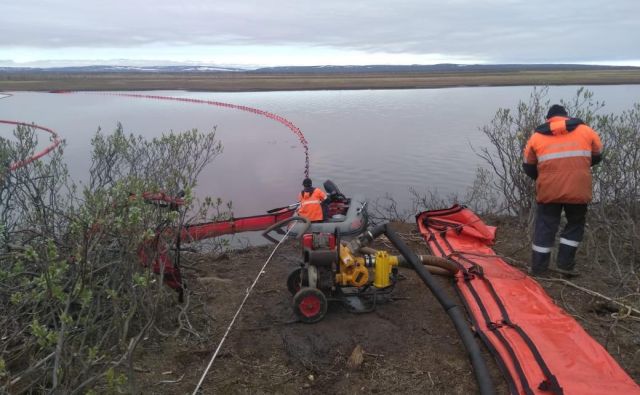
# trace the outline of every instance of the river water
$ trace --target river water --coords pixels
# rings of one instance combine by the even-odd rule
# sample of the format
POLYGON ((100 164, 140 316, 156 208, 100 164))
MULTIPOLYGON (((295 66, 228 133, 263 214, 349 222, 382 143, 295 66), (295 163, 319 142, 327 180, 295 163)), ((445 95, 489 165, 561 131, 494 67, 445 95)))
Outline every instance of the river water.
MULTIPOLYGON (((473 181, 476 167, 482 163, 470 148, 484 146, 488 142, 478 128, 490 122, 498 108, 515 108, 519 100, 527 100, 533 87, 463 87, 440 89, 216 93, 175 91, 145 92, 149 94, 220 101, 262 109, 286 117, 302 130, 309 144, 311 176, 317 186, 326 179, 332 179, 346 195, 362 193, 372 201, 389 194, 396 200, 400 209, 410 209, 410 187, 420 191, 438 191, 439 195, 462 194, 473 181)), ((0 119, 32 122, 55 129, 68 143, 65 154, 74 178, 82 180, 90 160, 90 139, 99 126, 104 131, 113 130, 120 121, 127 132, 152 137, 169 131, 212 130, 215 126, 217 137, 223 142, 224 152, 201 175, 196 192, 198 196, 212 195, 233 201, 235 216, 258 214, 268 209, 293 203, 301 185, 304 168, 304 152, 296 136, 282 124, 258 115, 242 111, 199 104, 104 95, 96 93, 61 94, 12 92, 12 96, 0 100, 0 119)), ((604 113, 617 113, 640 101, 640 86, 594 86, 589 88, 598 100, 605 101, 604 113)), ((574 97, 577 87, 549 87, 548 98, 553 102, 574 97)), ((0 136, 10 137, 11 127, 0 124, 0 136)))

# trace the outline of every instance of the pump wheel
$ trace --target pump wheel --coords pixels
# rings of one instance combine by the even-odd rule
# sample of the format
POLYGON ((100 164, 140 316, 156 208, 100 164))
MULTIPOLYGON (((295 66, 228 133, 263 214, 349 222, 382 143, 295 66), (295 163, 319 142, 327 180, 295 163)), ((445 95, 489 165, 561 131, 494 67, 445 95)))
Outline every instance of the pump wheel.
POLYGON ((307 287, 302 287, 295 295, 293 299, 293 310, 297 317, 304 323, 314 323, 319 321, 323 318, 327 311, 328 303, 324 294, 318 289, 307 287))
POLYGON ((287 282, 287 287, 291 295, 295 295, 302 287, 308 287, 308 279, 302 268, 297 268, 288 275, 287 282))

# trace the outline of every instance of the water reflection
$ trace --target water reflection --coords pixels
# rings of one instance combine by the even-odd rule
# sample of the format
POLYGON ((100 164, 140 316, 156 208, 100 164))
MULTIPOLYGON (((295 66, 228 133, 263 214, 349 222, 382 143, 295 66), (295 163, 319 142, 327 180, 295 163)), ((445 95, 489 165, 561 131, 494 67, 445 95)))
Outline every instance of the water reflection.
MULTIPOLYGON (((347 194, 360 193, 372 199, 391 193, 402 210, 410 207, 410 186, 420 191, 437 189, 441 194, 462 193, 473 180, 475 169, 482 162, 472 153, 471 146, 481 146, 487 143, 479 127, 489 122, 499 107, 515 107, 518 101, 529 97, 532 87, 484 87, 412 90, 264 92, 216 93, 172 91, 152 94, 220 101, 258 108, 284 116, 300 127, 309 143, 311 176, 317 185, 330 178, 347 194)), ((293 202, 301 186, 304 168, 304 152, 297 138, 283 125, 255 114, 204 105, 92 94, 70 95, 18 92, 0 102, 0 118, 33 122, 53 128, 65 138, 68 144, 65 154, 74 178, 83 180, 89 159, 88 145, 98 126, 107 131, 115 129, 117 122, 122 122, 126 132, 152 137, 171 130, 182 131, 191 129, 210 130, 217 127, 217 135, 224 145, 224 153, 202 173, 196 192, 200 196, 211 195, 234 201, 235 216, 250 215, 293 202)), ((640 90, 637 86, 590 86, 597 99, 606 101, 605 112, 617 112, 631 107, 640 90)), ((553 102, 574 96, 577 87, 550 87, 549 98, 553 102)), ((10 128, 2 126, 0 135, 8 136, 10 128)))

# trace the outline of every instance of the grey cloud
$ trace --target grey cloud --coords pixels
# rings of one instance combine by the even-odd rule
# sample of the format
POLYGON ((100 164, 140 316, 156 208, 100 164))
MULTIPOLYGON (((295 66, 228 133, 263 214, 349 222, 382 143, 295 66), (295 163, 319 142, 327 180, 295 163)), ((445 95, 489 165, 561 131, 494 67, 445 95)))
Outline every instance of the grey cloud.
POLYGON ((283 0, 215 2, 202 0, 145 0, 113 1, 101 3, 74 0, 41 0, 37 1, 17 1, 2 6, 3 11, 0 15, 0 47, 62 48, 69 47, 136 47, 142 45, 283 45, 320 46, 378 52, 424 54, 436 53, 454 56, 468 56, 500 62, 516 62, 585 61, 603 59, 640 59, 640 28, 636 22, 640 9, 640 3, 634 0, 619 0, 604 8, 600 0, 568 1, 469 0, 457 1, 408 0, 396 1, 287 1, 283 0))

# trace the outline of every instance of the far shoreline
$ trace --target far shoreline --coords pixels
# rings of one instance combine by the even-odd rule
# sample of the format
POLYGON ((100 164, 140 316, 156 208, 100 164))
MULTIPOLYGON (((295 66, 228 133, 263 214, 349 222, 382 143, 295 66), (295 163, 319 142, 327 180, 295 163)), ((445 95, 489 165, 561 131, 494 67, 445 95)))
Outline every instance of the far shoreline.
POLYGON ((297 73, 275 74, 227 73, 149 73, 137 72, 109 73, 103 72, 87 73, 25 72, 0 72, 0 91, 133 91, 178 90, 201 92, 258 92, 281 91, 349 90, 418 89, 430 89, 464 87, 594 85, 640 85, 640 69, 635 70, 579 70, 478 72, 344 73, 297 73))

